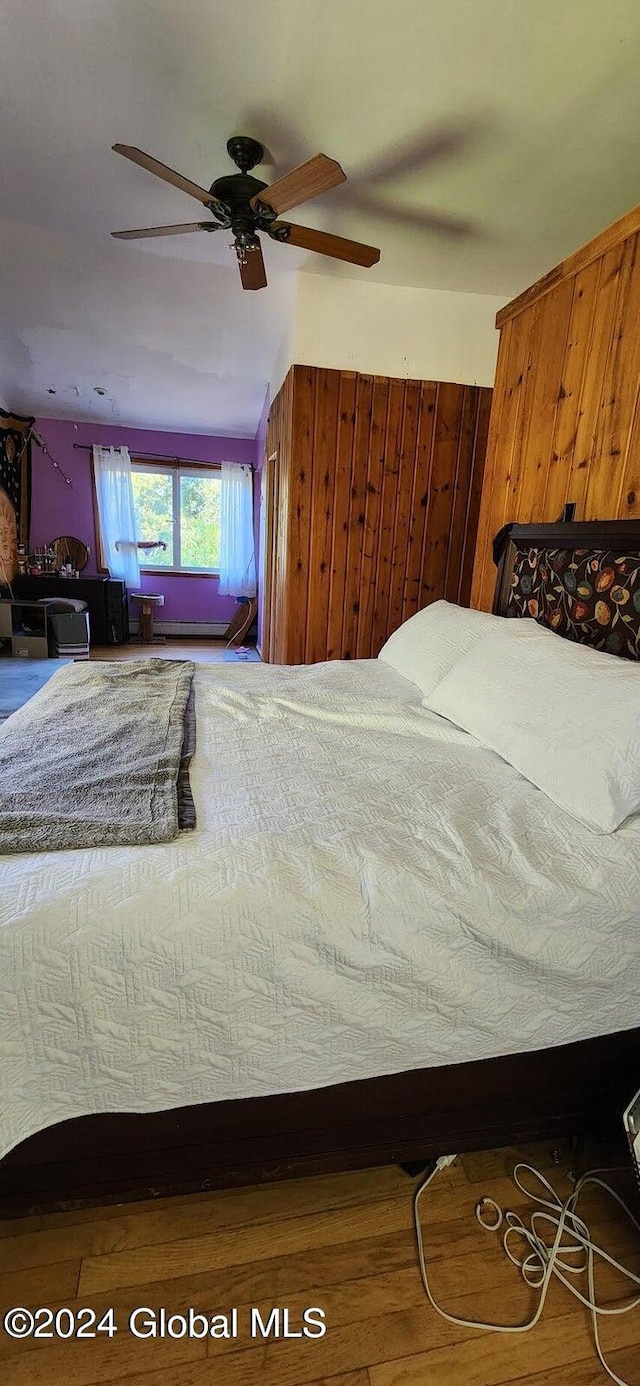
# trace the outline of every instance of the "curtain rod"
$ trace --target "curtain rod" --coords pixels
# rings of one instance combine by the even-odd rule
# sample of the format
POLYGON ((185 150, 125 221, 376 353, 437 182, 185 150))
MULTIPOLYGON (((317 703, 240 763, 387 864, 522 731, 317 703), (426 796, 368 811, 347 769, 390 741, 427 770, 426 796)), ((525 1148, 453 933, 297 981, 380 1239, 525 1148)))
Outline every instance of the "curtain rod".
MULTIPOLYGON (((178 455, 167 455, 150 452, 141 452, 133 449, 133 456, 142 460, 150 458, 163 461, 180 463, 185 462, 203 466, 219 466, 221 463, 211 463, 203 462, 198 459, 192 459, 181 457, 178 455)), ((76 450, 85 450, 91 452, 94 445, 82 445, 74 442, 73 447, 76 450)), ((238 464, 250 467, 252 471, 254 468, 252 463, 247 462, 238 464)))

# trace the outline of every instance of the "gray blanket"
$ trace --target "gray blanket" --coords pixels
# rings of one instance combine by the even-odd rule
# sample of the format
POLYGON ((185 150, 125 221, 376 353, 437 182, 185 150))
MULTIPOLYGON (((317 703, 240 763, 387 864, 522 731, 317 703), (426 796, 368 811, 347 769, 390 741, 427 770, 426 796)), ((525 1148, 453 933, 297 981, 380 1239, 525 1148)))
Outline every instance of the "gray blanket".
POLYGON ((185 719, 190 702, 194 663, 151 658, 127 661, 73 663, 59 670, 39 692, 0 726, 0 853, 33 852, 106 846, 122 846, 166 842, 176 837, 180 829, 178 791, 185 788, 185 761, 193 748, 193 728, 185 719))

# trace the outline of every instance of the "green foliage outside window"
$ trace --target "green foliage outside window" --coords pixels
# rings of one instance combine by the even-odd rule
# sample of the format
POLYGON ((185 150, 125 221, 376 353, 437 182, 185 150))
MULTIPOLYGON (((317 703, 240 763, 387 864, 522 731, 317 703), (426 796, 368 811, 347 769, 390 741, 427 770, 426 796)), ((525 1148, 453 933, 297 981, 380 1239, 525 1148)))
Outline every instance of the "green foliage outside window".
POLYGON ((162 539, 168 548, 153 550, 142 560, 142 567, 218 570, 220 551, 220 479, 218 473, 190 473, 186 470, 175 473, 145 467, 131 471, 139 540, 162 539))
POLYGON ((139 540, 148 541, 159 539, 167 544, 166 552, 161 549, 153 550, 147 555, 140 554, 142 563, 150 563, 153 567, 174 567, 173 542, 173 519, 172 478, 171 474, 146 471, 131 471, 139 540))
POLYGON ((218 477, 181 475, 180 480, 180 507, 181 561, 183 567, 202 568, 218 568, 220 551, 220 481, 218 477))

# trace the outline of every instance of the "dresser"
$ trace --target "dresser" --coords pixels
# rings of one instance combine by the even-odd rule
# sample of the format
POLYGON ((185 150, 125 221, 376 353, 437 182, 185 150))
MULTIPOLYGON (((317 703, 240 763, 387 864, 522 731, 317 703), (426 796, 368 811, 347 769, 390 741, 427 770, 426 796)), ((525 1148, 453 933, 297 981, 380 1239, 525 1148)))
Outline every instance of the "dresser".
POLYGON ((17 576, 12 583, 15 596, 30 600, 57 596, 78 599, 86 602, 89 613, 92 645, 122 645, 129 641, 129 623, 126 585, 122 581, 102 577, 70 579, 44 574, 36 577, 17 576))

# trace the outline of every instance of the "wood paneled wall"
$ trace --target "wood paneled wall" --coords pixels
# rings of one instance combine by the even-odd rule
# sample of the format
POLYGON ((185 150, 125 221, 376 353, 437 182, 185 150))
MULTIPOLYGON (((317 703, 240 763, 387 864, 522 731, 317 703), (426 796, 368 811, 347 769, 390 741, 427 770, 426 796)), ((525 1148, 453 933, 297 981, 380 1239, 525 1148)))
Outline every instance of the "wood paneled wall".
POLYGON ((490 548, 495 534, 507 522, 551 521, 559 517, 566 502, 576 502, 576 520, 640 517, 640 206, 562 263, 500 312, 495 321, 501 332, 494 390, 472 591, 472 605, 490 610, 495 577, 490 548))
POLYGON ((369 376, 351 372, 294 366, 273 404, 269 420, 262 498, 267 510, 263 580, 262 658, 273 662, 308 663, 326 659, 376 656, 389 634, 419 608, 440 597, 468 605, 492 391, 477 387, 369 376))

